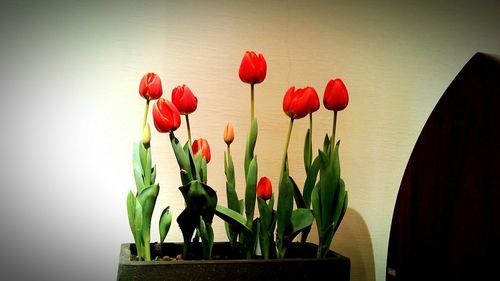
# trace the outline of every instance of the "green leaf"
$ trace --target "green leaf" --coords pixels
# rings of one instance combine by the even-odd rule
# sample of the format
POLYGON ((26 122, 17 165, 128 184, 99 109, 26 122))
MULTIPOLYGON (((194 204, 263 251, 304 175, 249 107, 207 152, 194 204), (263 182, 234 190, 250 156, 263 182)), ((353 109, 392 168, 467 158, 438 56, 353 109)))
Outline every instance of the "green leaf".
POLYGON ((233 248, 235 241, 235 231, 232 229, 230 224, 226 222, 224 224, 226 235, 228 239, 232 246, 233 248))
MULTIPOLYGON (((327 160, 327 163, 324 162, 324 154, 320 153, 322 160, 320 164, 320 177, 319 181, 322 212, 322 221, 326 227, 326 225, 330 225, 333 221, 333 217, 335 201, 335 197, 337 192, 339 181, 339 173, 338 166, 332 166, 327 160)), ((335 156, 336 153, 334 149, 333 155, 335 156)))
MULTIPOLYGON (((260 246, 260 250, 261 254, 264 256, 264 260, 269 258, 270 238, 270 234, 267 230, 267 226, 265 224, 262 220, 262 216, 261 218, 257 218, 254 222, 255 227, 256 225, 257 231, 258 239, 257 239, 260 246)), ((259 253, 256 254, 259 255, 259 253)))
POLYGON ((214 215, 214 211, 216 207, 217 203, 217 196, 215 191, 211 187, 196 180, 186 185, 182 186, 179 188, 184 198, 186 205, 186 207, 189 211, 190 215, 197 217, 201 215, 205 221, 211 223, 214 215))
POLYGON ((311 200, 313 213, 316 221, 317 225, 318 232, 321 232, 323 230, 323 226, 324 224, 322 218, 323 218, 321 204, 320 191, 319 182, 314 188, 311 195, 311 200))
POLYGON ((182 233, 185 245, 188 245, 190 242, 196 227, 199 222, 199 216, 194 215, 190 213, 188 209, 184 209, 178 217, 177 219, 177 223, 178 223, 182 233))
POLYGON ((152 149, 148 148, 146 150, 146 161, 147 162, 143 163, 144 171, 144 180, 145 186, 148 186, 152 184, 151 178, 152 160, 151 154, 151 150, 152 149))
POLYGON ((140 163, 134 160, 133 162, 134 172, 134 177, 137 190, 137 193, 141 193, 144 188, 143 175, 143 173, 142 168, 140 163))
POLYGON ((231 155, 229 154, 224 153, 224 157, 225 161, 224 160, 226 179, 226 195, 228 203, 228 207, 233 210, 237 212, 240 212, 240 208, 238 196, 235 189, 235 180, 234 167, 231 155))
POLYGON ((250 164, 254 157, 254 151, 256 143, 256 141, 258 133, 258 125, 257 120, 255 117, 252 121, 250 131, 247 140, 245 156, 244 161, 245 172, 245 176, 248 175, 248 171, 250 164))
POLYGON ((140 161, 143 171, 148 171, 146 167, 146 163, 148 162, 147 155, 147 150, 142 143, 140 143, 138 144, 139 150, 140 161))
POLYGON ((136 204, 136 199, 131 190, 128 194, 127 199, 127 209, 129 224, 130 228, 134 238, 134 240, 136 239, 135 226, 135 211, 136 207, 135 202, 136 204))
POLYGON ((230 154, 226 154, 226 152, 224 153, 225 161, 224 160, 225 169, 226 181, 234 186, 235 186, 235 181, 234 164, 232 158, 230 154))
POLYGON ((151 184, 155 183, 156 177, 156 166, 155 164, 152 168, 151 173, 151 184))
POLYGON ((333 151, 333 155, 331 155, 330 161, 330 165, 331 165, 336 169, 338 170, 339 177, 340 175, 340 168, 339 153, 340 139, 336 144, 334 149, 333 151))
POLYGON ((149 243, 150 239, 150 230, 152 214, 153 212, 159 190, 159 184, 155 184, 145 188, 141 194, 137 198, 140 203, 142 207, 142 228, 143 226, 142 235, 144 243, 149 243))
POLYGON ((212 248, 214 237, 213 230, 210 223, 205 223, 201 216, 200 218, 199 227, 199 231, 201 239, 202 239, 203 257, 205 259, 211 259, 212 248))
POLYGON ((330 149, 329 149, 331 142, 330 143, 330 138, 327 133, 324 138, 323 147, 323 152, 330 154, 329 153, 330 149))
POLYGON ((289 171, 288 158, 288 154, 286 154, 285 159, 284 171, 283 172, 284 174, 289 175, 289 171))
POLYGON ((290 179, 292 183, 294 193, 294 197, 296 204, 298 208, 306 208, 306 205, 299 188, 298 187, 296 183, 291 176, 290 179))
POLYGON ((260 215, 260 219, 263 231, 267 231, 270 227, 272 222, 272 211, 273 211, 262 198, 257 198, 257 201, 260 215))
POLYGON ((186 141, 183 147, 183 150, 187 156, 190 152, 192 153, 191 147, 189 143, 189 139, 188 141, 186 141))
POLYGON ((133 156, 132 154, 133 158, 132 157, 133 161, 138 161, 136 162, 140 163, 140 157, 139 144, 136 142, 134 142, 133 145, 133 156))
POLYGON ((209 186, 203 183, 201 183, 201 185, 205 192, 207 197, 206 198, 206 203, 203 209, 202 210, 202 214, 204 221, 208 223, 212 223, 213 218, 217 204, 217 196, 215 190, 213 189, 209 186))
POLYGON ((200 237, 202 238, 202 242, 204 240, 207 240, 207 232, 206 225, 201 216, 199 218, 199 231, 200 237))
POLYGON ((181 171, 181 179, 184 186, 186 184, 193 180, 191 169, 190 160, 189 162, 188 154, 186 154, 184 150, 181 146, 178 140, 172 132, 170 136, 172 148, 180 169, 181 171))
POLYGON ((302 229, 301 240, 301 244, 303 244, 307 242, 307 238, 312 228, 312 226, 310 226, 308 227, 303 230, 302 229))
POLYGON ((303 230, 307 228, 312 225, 314 218, 312 211, 310 209, 302 208, 298 208, 293 211, 291 217, 292 232, 288 237, 288 241, 291 243, 294 238, 303 230))
POLYGON ((324 243, 322 243, 318 246, 324 249, 324 253, 323 257, 328 252, 328 248, 329 249, 333 239, 334 233, 335 232, 334 229, 335 229, 334 224, 331 224, 326 230, 324 236, 324 243))
POLYGON ((206 159, 202 157, 201 161, 200 170, 200 176, 201 180, 203 183, 207 183, 207 176, 208 178, 207 169, 207 164, 206 159))
POLYGON ((310 208, 311 204, 311 194, 316 182, 319 168, 319 164, 320 160, 319 156, 317 157, 316 157, 311 166, 307 174, 303 190, 303 197, 306 208, 310 208))
POLYGON ((196 179, 200 179, 198 180, 202 181, 202 160, 203 158, 201 153, 200 152, 193 156, 195 157, 193 158, 196 169, 195 169, 197 173, 196 178, 196 179))
POLYGON ((239 213, 240 213, 240 206, 238 197, 234 186, 227 182, 226 185, 226 195, 228 203, 228 207, 233 210, 239 213))
MULTIPOLYGON (((349 192, 345 191, 343 193, 344 195, 342 199, 340 195, 339 198, 339 209, 341 209, 340 214, 336 220, 337 222, 334 230, 334 234, 336 232, 342 221, 344 216, 347 209, 348 201, 348 193, 349 192)), ((341 180, 341 184, 343 185, 343 180, 341 180)))
POLYGON ((277 211, 277 238, 281 244, 284 240, 284 236, 287 230, 290 226, 290 220, 292 212, 293 206, 293 190, 292 183, 289 177, 285 174, 282 179, 279 186, 278 202, 277 211))
POLYGON ((210 223, 206 223, 200 216, 199 221, 199 233, 202 240, 203 258, 206 259, 211 259, 211 255, 214 235, 213 234, 213 230, 210 223))
POLYGON ((268 202, 268 206, 272 211, 274 207, 274 192, 273 194, 272 192, 271 197, 268 202))
POLYGON ((249 225, 250 228, 254 217, 254 213, 256 197, 257 172, 257 158, 255 157, 250 163, 248 170, 248 173, 246 178, 245 201, 245 211, 247 219, 247 223, 251 223, 249 225))
POLYGON ((304 165, 306 173, 306 175, 309 171, 311 165, 312 159, 312 149, 311 136, 311 132, 310 127, 307 131, 305 138, 304 149, 304 165))
POLYGON ((242 216, 244 212, 244 210, 245 204, 244 199, 241 199, 239 200, 240 212, 239 212, 242 216))
POLYGON ((217 205, 215 210, 215 214, 223 220, 229 224, 249 233, 251 232, 251 230, 247 225, 247 224, 246 220, 244 216, 230 209, 220 205, 217 205))
MULTIPOLYGON (((190 148, 189 150, 188 157, 190 165, 191 173, 193 180, 201 180, 200 176, 199 165, 196 164, 196 157, 192 152, 190 148)), ((201 153, 197 153, 200 154, 201 156, 201 153)))
POLYGON ((341 178, 340 180, 338 190, 335 203, 334 204, 333 223, 337 223, 339 219, 344 208, 344 202, 346 194, 345 189, 345 184, 341 178))
POLYGON ((143 225, 143 220, 142 207, 138 199, 136 197, 135 209, 134 224, 135 228, 134 231, 136 239, 136 246, 138 254, 138 256, 143 257, 143 241, 142 237, 143 237, 142 233, 143 225))
POLYGON ((165 239, 167 234, 168 234, 171 224, 172 220, 172 215, 170 211, 169 210, 169 206, 167 206, 163 211, 160 217, 159 224, 160 240, 160 244, 162 244, 165 239))

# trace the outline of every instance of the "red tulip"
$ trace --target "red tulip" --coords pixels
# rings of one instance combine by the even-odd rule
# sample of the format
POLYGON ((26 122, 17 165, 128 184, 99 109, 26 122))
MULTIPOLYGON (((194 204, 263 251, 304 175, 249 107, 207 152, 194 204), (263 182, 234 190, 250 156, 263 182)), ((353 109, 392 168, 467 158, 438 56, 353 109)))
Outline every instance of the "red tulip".
POLYGON ((257 84, 263 82, 266 76, 267 68, 266 60, 263 55, 259 53, 258 55, 252 51, 246 51, 241 63, 239 70, 239 76, 242 81, 249 84, 257 84))
POLYGON ((337 78, 337 79, 329 81, 325 89, 323 100, 324 107, 328 109, 335 111, 340 111, 347 107, 349 100, 348 92, 346 87, 341 79, 337 78))
POLYGON ((189 87, 185 85, 175 87, 172 92, 172 101, 182 115, 187 115, 195 111, 197 107, 198 100, 194 95, 189 87))
POLYGON ((271 198, 272 194, 272 184, 268 177, 262 177, 259 181, 256 190, 257 197, 263 199, 263 200, 267 200, 271 198))
POLYGON ((203 158, 205 158, 206 162, 209 163, 211 158, 211 154, 209 145, 206 139, 201 138, 199 139, 194 141, 192 145, 192 150, 194 155, 199 154, 197 153, 201 152, 203 158))
POLYGON ((141 80, 139 88, 139 92, 142 97, 148 100, 155 100, 161 97, 163 92, 162 91, 162 86, 160 78, 157 74, 153 73, 146 73, 141 80))
POLYGON ((309 113, 311 113, 315 112, 320 108, 320 104, 319 99, 317 92, 313 89, 313 91, 309 91, 309 98, 308 103, 310 111, 309 113))
POLYGON ((175 105, 166 99, 161 98, 154 104, 152 112, 153 117, 155 126, 158 131, 163 133, 166 132, 172 132, 176 130, 180 125, 180 114, 175 105))
POLYGON ((295 90, 295 86, 291 86, 287 91, 284 97, 283 102, 283 110, 290 118, 294 119, 298 119, 302 118, 315 111, 319 108, 319 99, 316 92, 314 88, 310 87, 295 90))

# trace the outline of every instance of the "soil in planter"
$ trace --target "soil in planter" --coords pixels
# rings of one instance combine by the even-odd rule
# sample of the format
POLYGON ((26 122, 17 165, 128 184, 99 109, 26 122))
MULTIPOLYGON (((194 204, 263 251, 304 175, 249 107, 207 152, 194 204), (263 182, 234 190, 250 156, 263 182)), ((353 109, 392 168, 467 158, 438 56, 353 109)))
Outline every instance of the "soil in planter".
MULTIPOLYGON (((197 242, 192 242, 189 251, 189 256, 183 257, 183 243, 165 243, 161 245, 158 243, 151 243, 151 258, 154 260, 173 261, 186 260, 203 260, 201 243, 197 242)), ((229 242, 215 242, 213 249, 212 260, 231 260, 246 259, 244 251, 240 249, 233 249, 229 242)), ((292 243, 287 250, 285 258, 292 259, 316 258, 317 251, 316 249, 317 245, 310 243, 303 244, 296 242, 298 243, 292 243)), ((130 261, 137 261, 137 252, 135 244, 131 244, 130 247, 131 254, 130 261)), ((326 257, 335 257, 339 255, 331 250, 326 257)), ((271 254, 270 258, 272 259, 276 258, 274 254, 271 254)), ((261 256, 255 256, 254 259, 261 259, 261 256)))

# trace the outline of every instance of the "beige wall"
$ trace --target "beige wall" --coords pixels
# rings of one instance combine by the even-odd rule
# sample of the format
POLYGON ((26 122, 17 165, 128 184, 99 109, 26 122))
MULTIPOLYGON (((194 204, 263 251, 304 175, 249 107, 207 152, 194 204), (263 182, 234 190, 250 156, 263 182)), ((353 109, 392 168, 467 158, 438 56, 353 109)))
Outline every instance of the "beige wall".
MULTIPOLYGON (((289 86, 314 86, 321 97, 328 79, 341 77, 349 89, 350 103, 346 110, 340 113, 337 136, 341 139, 342 174, 349 192, 349 208, 332 245, 333 250, 352 258, 351 280, 384 280, 388 238, 394 204, 402 175, 413 146, 428 116, 443 92, 468 59, 477 51, 500 53, 500 21, 498 5, 482 1, 444 3, 438 1, 154 1, 147 3, 124 3, 74 4, 22 6, 13 2, 8 5, 19 14, 6 14, 3 20, 20 20, 21 25, 2 25, 5 37, 2 57, 4 61, 2 94, 16 91, 30 93, 16 101, 37 114, 29 120, 30 132, 3 122, 3 128, 12 132, 6 146, 24 145, 24 157, 18 159, 9 148, 8 158, 31 174, 24 185, 34 196, 24 197, 9 190, 11 197, 26 200, 28 213, 40 211, 46 217, 56 216, 63 227, 56 231, 61 242, 92 240, 83 253, 99 253, 96 259, 109 266, 101 268, 103 275, 114 275, 119 243, 132 241, 127 222, 125 203, 126 194, 134 187, 131 159, 132 142, 139 138, 144 103, 137 91, 140 78, 147 71, 160 73, 167 98, 174 87, 185 82, 199 98, 199 108, 191 117, 194 138, 205 137, 211 144, 213 161, 209 164, 209 183, 218 191, 220 203, 225 204, 222 133, 226 121, 232 121, 235 127, 236 138, 233 146, 239 195, 243 194, 242 156, 249 123, 249 87, 238 79, 238 66, 245 50, 261 51, 268 61, 268 72, 265 82, 256 87, 256 113, 260 127, 256 152, 259 162, 259 176, 269 176, 276 187, 288 120, 281 108, 282 97, 289 86), (43 208, 40 202, 51 202, 51 208, 43 208), (30 84, 22 83, 25 76, 31 79, 30 84)), ((177 168, 167 136, 153 130, 152 147, 161 189, 153 221, 157 221, 161 209, 169 204, 175 217, 181 212, 184 203, 177 187, 180 183, 177 168)), ((307 120, 298 120, 294 129, 290 150, 291 174, 301 183, 304 178, 301 154, 307 120)), ((323 108, 315 116, 314 146, 318 147, 325 133, 330 133, 332 114, 323 108)), ((17 115, 9 105, 15 99, 7 94, 2 115, 19 116, 20 123, 28 124, 26 115, 17 115)), ((25 237, 33 226, 19 222, 19 233, 14 229, 7 233, 8 237, 25 237)), ((39 238, 52 237, 55 230, 36 220, 39 238)), ((218 219, 215 224, 215 236, 218 241, 226 240, 222 222, 218 219)), ((182 241, 179 229, 175 224, 166 240, 182 241)), ((74 265, 75 274, 98 275, 74 265)), ((184 125, 176 135, 182 140, 187 140, 184 125)), ((55 258, 45 265, 52 269, 60 261, 55 258)), ((12 169, 6 177, 25 177, 12 169)), ((69 250, 61 249, 62 257, 71 256, 69 250)), ((152 236, 156 240, 159 233, 154 226, 152 236)), ((95 265, 93 259, 87 260, 88 267, 95 265)))

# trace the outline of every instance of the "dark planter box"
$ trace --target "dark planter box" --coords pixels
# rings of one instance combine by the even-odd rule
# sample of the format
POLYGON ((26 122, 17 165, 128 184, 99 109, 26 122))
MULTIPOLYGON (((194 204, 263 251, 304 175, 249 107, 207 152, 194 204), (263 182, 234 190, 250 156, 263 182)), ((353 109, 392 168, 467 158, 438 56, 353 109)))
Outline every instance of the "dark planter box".
POLYGON ((165 243, 161 250, 157 249, 157 245, 151 244, 151 255, 160 259, 149 262, 139 261, 134 260, 136 251, 134 244, 121 244, 117 281, 136 281, 140 280, 155 281, 223 281, 227 280, 234 281, 300 281, 348 281, 350 277, 350 259, 330 250, 327 257, 319 259, 315 258, 317 246, 309 243, 304 245, 293 243, 288 250, 286 259, 271 259, 267 260, 259 259, 243 259, 232 250, 228 242, 214 243, 213 260, 201 260, 194 257, 190 260, 178 260, 174 257, 182 251, 182 243, 165 243), (171 260, 162 260, 163 256, 172 256, 171 260))

